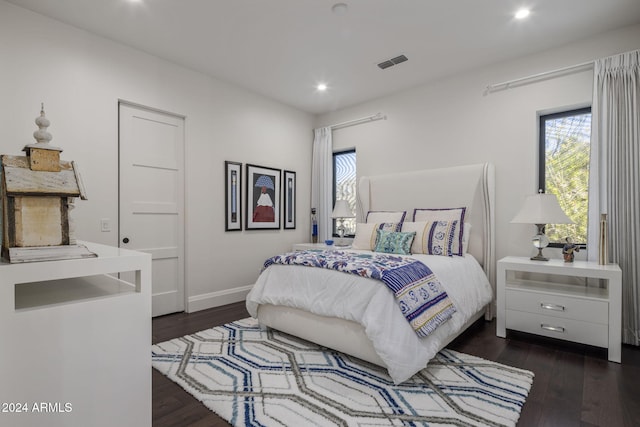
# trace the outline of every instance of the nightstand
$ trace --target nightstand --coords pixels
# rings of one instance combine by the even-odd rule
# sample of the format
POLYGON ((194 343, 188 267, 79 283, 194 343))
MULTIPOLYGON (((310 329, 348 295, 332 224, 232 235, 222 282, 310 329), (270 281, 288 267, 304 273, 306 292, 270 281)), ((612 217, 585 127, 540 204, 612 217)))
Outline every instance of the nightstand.
POLYGON ((298 243, 293 245, 292 249, 293 251, 312 250, 325 250, 327 249, 342 250, 351 248, 351 246, 336 246, 335 244, 331 246, 327 246, 326 244, 322 243, 298 243))
POLYGON ((312 249, 319 250, 324 250, 329 248, 330 247, 323 243, 298 243, 293 245, 292 249, 293 251, 314 250, 312 249))
POLYGON ((601 265, 595 262, 581 261, 566 263, 558 258, 547 261, 534 261, 524 257, 505 257, 497 262, 497 336, 506 338, 506 329, 510 329, 555 338, 601 347, 608 348, 608 360, 621 363, 621 271, 618 265, 614 264, 601 265))

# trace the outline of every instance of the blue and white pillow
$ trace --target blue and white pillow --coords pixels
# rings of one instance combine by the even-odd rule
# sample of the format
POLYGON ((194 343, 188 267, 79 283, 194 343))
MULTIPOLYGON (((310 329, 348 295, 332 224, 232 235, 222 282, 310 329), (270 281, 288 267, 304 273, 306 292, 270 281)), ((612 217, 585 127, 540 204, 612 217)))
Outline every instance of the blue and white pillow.
POLYGON ((464 244, 465 230, 464 231, 465 221, 466 207, 462 207, 458 208, 441 208, 415 209, 413 219, 414 222, 424 222, 447 221, 452 222, 457 221, 456 229, 454 231, 454 239, 451 250, 452 254, 461 256, 465 254, 466 245, 464 244))
POLYGON ((406 211, 368 211, 366 218, 366 223, 394 223, 399 224, 396 231, 400 231, 401 224, 405 219, 406 215, 406 211))
POLYGON ((413 232, 416 234, 411 247, 411 253, 418 254, 439 255, 443 256, 462 255, 457 252, 460 231, 458 220, 449 221, 444 220, 440 221, 404 222, 402 228, 402 232, 413 232))
POLYGON ((374 252, 379 252, 406 255, 411 255, 411 246, 416 234, 415 232, 394 232, 378 229, 376 230, 377 236, 374 252))

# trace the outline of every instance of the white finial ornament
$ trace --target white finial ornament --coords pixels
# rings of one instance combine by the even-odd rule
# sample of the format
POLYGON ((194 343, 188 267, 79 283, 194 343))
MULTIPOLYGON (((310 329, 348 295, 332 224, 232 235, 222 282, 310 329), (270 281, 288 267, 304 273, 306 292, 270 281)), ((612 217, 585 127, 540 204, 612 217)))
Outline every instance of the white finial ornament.
POLYGON ((35 122, 39 129, 32 134, 36 140, 38 144, 48 144, 52 140, 52 136, 47 130, 51 122, 46 118, 44 109, 44 105, 42 102, 41 107, 40 116, 35 119, 35 122))
POLYGON ((53 146, 48 143, 52 140, 52 136, 47 130, 51 122, 45 117, 44 105, 42 102, 41 107, 40 116, 34 120, 39 129, 32 133, 37 142, 33 144, 26 145, 23 149, 27 154, 32 170, 59 171, 59 153, 63 151, 61 148, 53 146), (51 154, 55 152, 57 154, 51 154))

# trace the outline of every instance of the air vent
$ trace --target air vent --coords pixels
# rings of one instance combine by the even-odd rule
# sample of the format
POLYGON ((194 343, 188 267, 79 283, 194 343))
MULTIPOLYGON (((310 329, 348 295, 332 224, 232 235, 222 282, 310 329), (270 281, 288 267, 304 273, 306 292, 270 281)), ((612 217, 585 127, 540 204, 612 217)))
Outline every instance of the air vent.
POLYGON ((401 55, 391 59, 390 61, 394 63, 394 65, 407 61, 408 59, 405 55, 401 55))
POLYGON ((395 65, 391 60, 387 60, 387 61, 382 62, 378 64, 378 67, 382 69, 385 69, 394 65, 395 65))
POLYGON ((408 60, 408 59, 405 55, 401 55, 382 62, 378 64, 377 64, 379 68, 384 69, 388 68, 395 65, 399 64, 408 60))

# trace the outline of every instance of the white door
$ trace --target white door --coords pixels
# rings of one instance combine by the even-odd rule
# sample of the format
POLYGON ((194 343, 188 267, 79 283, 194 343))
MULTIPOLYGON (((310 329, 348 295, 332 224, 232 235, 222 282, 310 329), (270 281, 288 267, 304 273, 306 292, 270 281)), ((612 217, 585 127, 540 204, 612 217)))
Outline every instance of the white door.
POLYGON ((119 235, 120 247, 146 252, 152 254, 152 315, 156 316, 185 310, 184 284, 184 118, 120 102, 119 133, 119 235))

